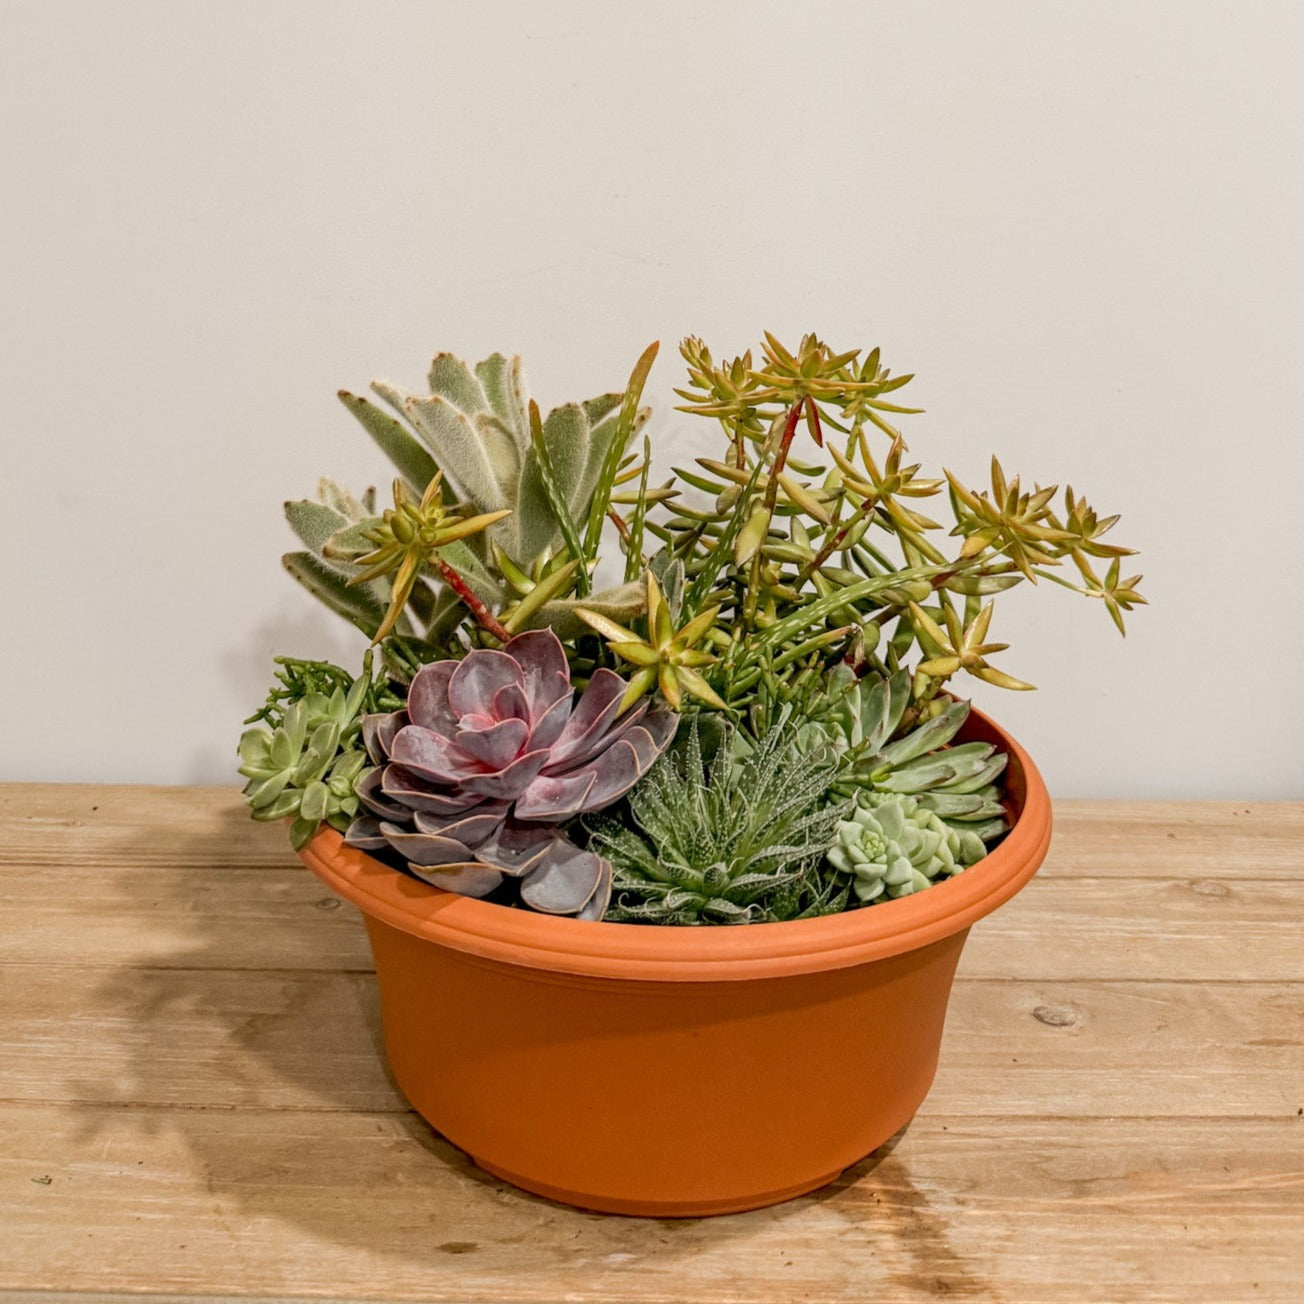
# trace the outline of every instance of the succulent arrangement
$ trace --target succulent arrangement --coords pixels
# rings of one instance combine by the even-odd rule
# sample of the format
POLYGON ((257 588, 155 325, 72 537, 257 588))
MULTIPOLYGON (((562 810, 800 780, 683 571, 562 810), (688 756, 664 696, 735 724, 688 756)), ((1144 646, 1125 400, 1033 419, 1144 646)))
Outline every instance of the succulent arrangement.
POLYGON ((1102 603, 1117 627, 1144 598, 1120 566, 1131 550, 1104 540, 1118 518, 1099 516, 1073 488, 1025 487, 993 458, 989 486, 970 488, 951 472, 932 478, 907 459, 899 392, 913 377, 891 375, 876 350, 837 352, 811 334, 791 350, 767 333, 759 351, 719 362, 699 339, 683 341, 682 411, 707 419, 717 447, 656 485, 641 398, 658 346, 644 352, 624 388, 542 414, 526 390, 520 360, 496 354, 472 366, 442 352, 430 365, 427 394, 375 382, 374 401, 342 390, 340 399, 394 466, 391 507, 322 479, 316 497, 286 503, 286 517, 302 544, 283 564, 308 591, 363 632, 373 646, 357 679, 337 666, 283 659, 276 684, 239 746, 254 818, 288 820, 296 848, 326 822, 355 846, 434 886, 514 907, 596 921, 683 924, 773 922, 852 909, 922 890, 975 864, 1007 830, 1002 753, 964 733, 970 706, 955 694, 963 675, 1018 692, 1032 686, 992 663, 1008 646, 989 638, 997 594, 1044 579, 1102 603), (943 523, 922 511, 929 498, 950 508, 943 523))

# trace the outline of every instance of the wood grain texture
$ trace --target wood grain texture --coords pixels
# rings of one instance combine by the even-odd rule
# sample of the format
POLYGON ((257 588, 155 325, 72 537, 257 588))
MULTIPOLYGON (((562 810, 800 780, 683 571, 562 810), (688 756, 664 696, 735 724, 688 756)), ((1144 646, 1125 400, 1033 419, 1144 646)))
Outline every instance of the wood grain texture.
POLYGON ((297 865, 280 829, 248 822, 233 790, 0 786, 0 1304, 172 1299, 519 1301, 899 1301, 946 1298, 1004 1301, 1299 1301, 1304 1275, 1304 805, 1061 803, 1048 864, 1021 896, 974 929, 957 978, 937 1084, 907 1132, 821 1193, 771 1210, 714 1220, 647 1221, 587 1215, 523 1195, 482 1174, 409 1111, 383 1068, 371 962, 358 918, 297 865))
MULTIPOLYGON (((125 865, 7 865, 0 881, 0 952, 8 963, 41 963, 61 956, 74 938, 79 965, 357 970, 371 967, 366 942, 351 909, 335 909, 338 901, 296 863, 286 868, 125 865)), ((1190 974, 1212 981, 1290 981, 1300 975, 1304 944, 1297 922, 1304 917, 1304 877, 1228 881, 1185 877, 1039 877, 1006 906, 974 927, 974 937, 990 937, 989 944, 966 951, 964 974, 990 979, 1168 980, 1190 974)))
MULTIPOLYGON (((402 1112, 408 1108, 384 1071, 377 994, 371 974, 96 968, 26 965, 10 967, 0 991, 0 1015, 8 1066, 0 1086, 0 1100, 11 1103, 53 1101, 127 1106, 402 1112)), ((968 980, 961 976, 953 991, 941 1064, 928 1109, 982 1115, 1287 1117, 1304 1103, 1304 985, 1282 983, 1038 982, 968 980), (1199 1063, 1188 1062, 1191 1046, 1202 1047, 1199 1063)))
POLYGON ((339 1297, 463 1300, 906 1300, 937 1294, 984 1299, 1085 1298, 1107 1300, 1180 1298, 1213 1281, 1229 1292, 1210 1298, 1289 1298, 1299 1264, 1283 1251, 1300 1231, 1304 1172, 1282 1163, 1282 1124, 1257 1120, 1075 1120, 920 1116, 898 1141, 817 1195, 768 1210, 713 1220, 645 1221, 588 1215, 529 1197, 481 1175, 413 1115, 81 1108, 31 1105, 0 1107, 0 1181, 10 1193, 0 1285, 28 1288, 40 1280, 87 1292, 102 1286, 184 1292, 238 1284, 241 1293, 311 1294, 325 1285, 339 1297))
MULTIPOLYGON (((278 825, 257 824, 248 819, 237 787, 116 787, 70 784, 0 784, 0 838, 6 863, 100 866, 106 864, 218 867, 284 867, 298 864, 278 825)), ((1039 876, 1182 877, 1296 877, 1304 863, 1304 803, 1249 803, 1101 802, 1055 801, 1055 844, 1039 876)))
POLYGON ((280 825, 251 821, 238 787, 188 787, 104 786, 77 784, 0 784, 0 843, 5 863, 62 866, 199 867, 211 870, 224 867, 293 866, 298 863, 280 825))

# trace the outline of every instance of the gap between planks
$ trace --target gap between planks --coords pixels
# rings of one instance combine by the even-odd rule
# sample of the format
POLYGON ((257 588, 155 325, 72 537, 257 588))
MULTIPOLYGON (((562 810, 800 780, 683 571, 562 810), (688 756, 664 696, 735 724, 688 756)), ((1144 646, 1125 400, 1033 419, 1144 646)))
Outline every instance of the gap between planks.
POLYGON ((0 1109, 0 1179, 12 1194, 7 1242, 0 1243, 0 1286, 129 1289, 211 1294, 215 1285, 283 1297, 320 1292, 356 1300, 401 1298, 506 1304, 520 1299, 657 1303, 673 1298, 736 1302, 905 1300, 945 1294, 989 1300, 1081 1301, 1084 1281, 1098 1300, 1294 1299, 1304 1261, 1304 1176, 1284 1145, 1280 1123, 1251 1120, 1089 1120, 921 1115, 905 1132, 818 1194, 755 1213, 708 1220, 630 1220, 590 1215, 523 1195, 489 1178, 410 1116, 342 1115, 301 1119, 297 1128, 281 1115, 157 1114, 128 1133, 104 1110, 98 1127, 81 1112, 36 1106, 0 1109))
MULTIPOLYGON (((48 870, 11 868, 0 873, 0 949, 8 963, 50 962, 74 952, 86 964, 236 969, 367 970, 371 965, 367 941, 356 917, 307 872, 150 873, 119 866, 111 869, 70 868, 59 875, 59 891, 51 892, 48 870)), ((1029 979, 1153 978, 1196 977, 1222 981, 1298 979, 1301 971, 1301 936, 1296 921, 1304 917, 1304 878, 1287 880, 1222 882, 1169 878, 1038 878, 999 911, 976 925, 961 965, 964 976, 1029 979)))
MULTIPOLYGON (((384 1069, 378 993, 372 976, 200 970, 182 974, 153 971, 83 972, 52 966, 15 971, 0 989, 0 1080, 5 1098, 31 1103, 55 1096, 83 1102, 264 1108, 406 1109, 384 1069)), ((1267 982, 1183 984, 1154 981, 1110 984, 1053 980, 968 983, 961 978, 953 990, 938 1077, 930 1100, 933 1108, 980 1113, 1284 1117, 1304 1105, 1304 985, 1267 982)))
MULTIPOLYGON (((251 821, 237 789, 35 784, 0 784, 0 863, 79 864, 134 864, 140 867, 194 867, 293 868, 297 863, 279 826, 251 821)), ((1057 832, 1043 876, 1097 872, 1112 876, 1147 875, 1153 866, 1182 859, 1191 873, 1240 876, 1298 872, 1304 862, 1304 803, 1220 803, 1059 801, 1055 804, 1057 832)))

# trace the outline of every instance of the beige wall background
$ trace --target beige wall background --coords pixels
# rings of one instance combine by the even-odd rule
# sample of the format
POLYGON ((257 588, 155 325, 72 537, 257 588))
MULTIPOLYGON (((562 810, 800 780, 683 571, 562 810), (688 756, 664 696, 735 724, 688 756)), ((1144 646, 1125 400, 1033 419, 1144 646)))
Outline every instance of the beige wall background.
POLYGON ((277 563, 290 538, 279 508, 327 472, 358 487, 388 480, 387 467, 333 396, 379 376, 417 385, 432 352, 519 351, 544 406, 621 385, 645 343, 664 341, 650 390, 662 463, 698 452, 707 424, 670 411, 680 336, 701 333, 719 353, 742 351, 767 328, 792 338, 814 328, 839 347, 881 345, 891 367, 918 372, 912 452, 980 479, 991 450, 1030 480, 1069 482, 1123 520, 1151 601, 1123 642, 1099 607, 1047 586, 1006 599, 992 631, 1013 644, 1004 666, 1041 686, 1037 694, 974 693, 1028 744, 1060 796, 1283 798, 1304 796, 1304 541, 1300 405, 1304 9, 1294 3, 865 3, 259 3, 172 3, 4 3, 0 59, 0 367, 7 538, 0 672, 8 731, 0 779, 230 782, 240 720, 262 699, 274 651, 356 660, 362 642, 299 591, 277 563))

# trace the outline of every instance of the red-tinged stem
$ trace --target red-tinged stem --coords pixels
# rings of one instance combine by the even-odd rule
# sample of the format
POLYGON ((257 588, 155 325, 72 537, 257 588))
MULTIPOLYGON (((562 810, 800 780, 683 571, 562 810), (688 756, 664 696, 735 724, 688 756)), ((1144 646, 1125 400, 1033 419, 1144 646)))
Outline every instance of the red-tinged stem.
MULTIPOLYGON (((782 437, 769 475, 764 504, 767 513, 771 518, 776 506, 779 487, 778 477, 783 471, 791 444, 794 439, 805 401, 800 399, 788 413, 782 437)), ((743 616, 745 628, 751 630, 759 602, 760 588, 760 577, 763 549, 758 547, 751 564, 743 616)))
POLYGON ((480 598, 469 586, 461 575, 443 559, 436 558, 436 563, 442 577, 449 586, 468 607, 484 629, 505 645, 513 636, 497 619, 480 598))
POLYGON ((876 503, 874 499, 866 499, 848 521, 834 534, 828 537, 814 557, 801 571, 794 582, 794 586, 798 587, 811 577, 828 559, 834 552, 838 551, 854 526, 864 517, 874 510, 876 503))
POLYGON ((622 541, 629 544, 631 536, 630 528, 623 518, 618 513, 613 510, 608 512, 608 517, 614 524, 622 541))
POLYGON ((777 500, 778 487, 776 478, 784 469, 791 444, 795 436, 800 417, 806 400, 798 402, 789 412, 775 460, 767 492, 767 505, 772 510, 777 500))

